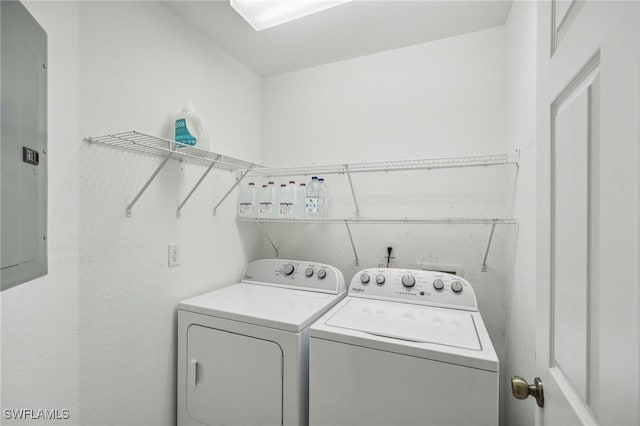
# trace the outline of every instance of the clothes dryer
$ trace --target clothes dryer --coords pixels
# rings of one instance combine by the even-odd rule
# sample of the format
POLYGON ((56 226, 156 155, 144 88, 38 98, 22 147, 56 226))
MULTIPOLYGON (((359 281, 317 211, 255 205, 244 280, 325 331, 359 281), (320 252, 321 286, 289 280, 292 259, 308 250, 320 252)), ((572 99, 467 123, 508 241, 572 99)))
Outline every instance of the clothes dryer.
POLYGON ((334 267, 314 262, 274 259, 264 259, 250 263, 241 282, 182 302, 178 305, 178 357, 177 404, 179 425, 306 425, 308 420, 308 336, 310 324, 347 295, 342 273, 334 267))
POLYGON ((499 362, 478 309, 474 291, 466 280, 454 275, 420 270, 385 269, 367 269, 356 274, 351 282, 348 296, 312 325, 310 341, 310 426, 439 425, 498 425, 498 409, 499 362))

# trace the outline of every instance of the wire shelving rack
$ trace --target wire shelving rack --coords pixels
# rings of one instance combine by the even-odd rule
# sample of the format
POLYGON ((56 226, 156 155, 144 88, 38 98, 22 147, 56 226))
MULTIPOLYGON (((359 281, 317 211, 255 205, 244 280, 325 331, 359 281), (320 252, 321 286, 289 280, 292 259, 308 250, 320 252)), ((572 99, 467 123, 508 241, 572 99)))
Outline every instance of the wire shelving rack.
POLYGON ((180 143, 134 130, 95 137, 86 137, 85 141, 91 143, 158 157, 164 159, 125 208, 127 218, 132 216, 134 206, 168 161, 172 159, 205 167, 204 172, 183 200, 179 202, 176 212, 177 218, 181 217, 181 211, 194 193, 213 168, 239 173, 236 181, 214 206, 213 211, 214 217, 220 206, 247 176, 276 177, 342 174, 347 177, 355 208, 355 216, 349 217, 281 219, 277 218, 238 218, 238 222, 254 222, 269 241, 277 256, 279 249, 261 224, 270 223, 312 223, 341 224, 345 225, 357 265, 359 261, 350 226, 356 224, 413 224, 436 225, 491 225, 490 231, 481 269, 486 272, 488 257, 496 225, 514 225, 518 223, 516 219, 508 218, 448 217, 421 218, 417 217, 361 217, 356 191, 350 175, 357 173, 368 173, 480 167, 511 165, 518 166, 519 152, 498 154, 424 159, 301 166, 281 168, 273 168, 180 143))

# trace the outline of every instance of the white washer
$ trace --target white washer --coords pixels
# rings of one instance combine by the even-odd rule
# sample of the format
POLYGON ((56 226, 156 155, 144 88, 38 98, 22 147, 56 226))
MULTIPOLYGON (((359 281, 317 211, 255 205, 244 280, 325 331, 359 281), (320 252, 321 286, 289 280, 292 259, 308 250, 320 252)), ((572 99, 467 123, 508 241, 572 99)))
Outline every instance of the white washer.
POLYGON ((354 276, 347 297, 312 325, 310 343, 310 426, 439 425, 498 425, 499 362, 477 307, 474 291, 467 281, 454 275, 420 270, 380 269, 363 270, 354 276))
POLYGON ((308 421, 308 341, 309 325, 343 298, 346 294, 344 278, 340 270, 328 265, 293 260, 266 259, 256 261, 249 265, 241 282, 182 302, 178 306, 178 360, 177 401, 179 425, 305 425, 308 421))

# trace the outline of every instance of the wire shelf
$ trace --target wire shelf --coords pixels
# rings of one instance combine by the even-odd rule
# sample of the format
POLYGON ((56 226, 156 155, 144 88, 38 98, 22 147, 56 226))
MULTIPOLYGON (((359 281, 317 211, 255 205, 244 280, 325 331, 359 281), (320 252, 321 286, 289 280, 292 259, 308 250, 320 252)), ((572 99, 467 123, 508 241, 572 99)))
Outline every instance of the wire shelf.
POLYGON ((366 217, 314 218, 293 218, 289 219, 277 218, 250 218, 238 217, 237 220, 243 222, 276 223, 316 223, 339 224, 467 224, 471 225, 476 224, 484 224, 488 225, 497 224, 518 224, 517 219, 511 218, 488 218, 466 217, 431 217, 427 218, 413 217, 382 218, 366 217))
POLYGON ((421 159, 326 165, 316 165, 281 168, 273 168, 249 162, 166 139, 135 131, 130 131, 96 137, 87 137, 86 141, 160 157, 170 156, 178 160, 208 166, 215 162, 215 168, 225 169, 233 171, 251 169, 251 175, 261 175, 266 177, 287 176, 304 176, 314 174, 328 175, 333 174, 399 171, 408 170, 423 170, 452 168, 485 167, 519 163, 519 152, 500 154, 459 157, 449 157, 429 159, 421 159))
POLYGON ((243 171, 232 186, 221 198, 213 208, 214 217, 218 208, 229 196, 247 175, 261 175, 265 177, 343 174, 346 175, 356 209, 356 217, 306 218, 289 219, 275 218, 236 218, 242 222, 254 222, 263 232, 278 255, 278 247, 261 226, 264 223, 320 223, 345 225, 353 251, 356 265, 360 264, 350 228, 350 224, 379 224, 492 225, 482 264, 482 270, 487 271, 487 260, 496 224, 518 224, 517 218, 451 217, 360 217, 356 194, 351 177, 352 173, 381 172, 496 166, 511 164, 518 165, 519 151, 503 154, 442 158, 327 165, 316 165, 304 167, 271 168, 162 138, 134 131, 130 131, 96 137, 87 137, 85 141, 162 158, 163 160, 125 208, 126 217, 132 217, 134 206, 168 161, 172 159, 205 166, 206 170, 177 207, 176 215, 181 218, 181 212, 193 194, 213 168, 235 171, 243 171))
POLYGON ((510 164, 518 164, 520 152, 516 151, 512 153, 474 156, 437 158, 433 159, 421 159, 343 164, 325 165, 314 165, 303 167, 271 168, 256 168, 251 172, 267 176, 292 176, 318 174, 328 175, 333 174, 399 171, 408 170, 421 170, 496 166, 510 164))
POLYGON ((88 142, 100 144, 121 149, 165 158, 169 156, 174 159, 205 166, 210 166, 213 162, 215 168, 232 171, 249 169, 255 167, 265 168, 254 163, 249 162, 184 144, 167 139, 149 135, 135 131, 127 131, 129 132, 118 133, 95 137, 89 137, 85 139, 88 142))

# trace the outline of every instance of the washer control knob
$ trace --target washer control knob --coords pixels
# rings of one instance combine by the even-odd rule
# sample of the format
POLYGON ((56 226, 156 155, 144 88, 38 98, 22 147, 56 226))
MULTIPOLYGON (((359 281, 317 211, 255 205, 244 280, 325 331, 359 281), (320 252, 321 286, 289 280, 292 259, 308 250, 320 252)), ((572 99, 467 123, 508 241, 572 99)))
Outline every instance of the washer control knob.
POLYGON ((442 279, 437 279, 433 281, 433 285, 434 289, 438 290, 442 290, 444 287, 444 283, 442 279))
POLYGON ((403 286, 409 288, 414 286, 415 284, 415 280, 414 276, 410 275, 404 275, 402 278, 402 282, 403 286))
POLYGON ((314 273, 314 269, 310 267, 308 267, 307 269, 306 267, 305 273, 306 277, 312 277, 314 273))
POLYGON ((295 268, 294 264, 290 263, 286 264, 285 263, 283 270, 284 274, 288 276, 292 274, 295 270, 295 268))
POLYGON ((451 288, 454 292, 459 293, 461 292, 463 288, 462 283, 458 281, 454 281, 451 285, 451 288))
POLYGON ((322 269, 317 272, 318 279, 324 279, 327 275, 327 271, 322 269))
POLYGON ((378 274, 376 277, 376 284, 381 285, 385 283, 385 276, 381 274, 378 274))
POLYGON ((370 280, 370 276, 366 273, 364 273, 360 275, 360 280, 362 284, 368 284, 370 280))

